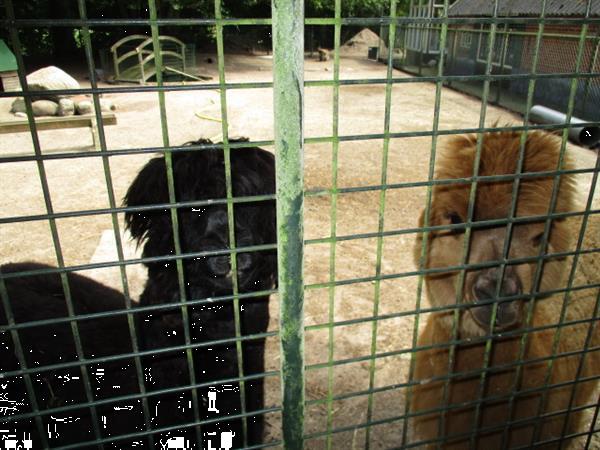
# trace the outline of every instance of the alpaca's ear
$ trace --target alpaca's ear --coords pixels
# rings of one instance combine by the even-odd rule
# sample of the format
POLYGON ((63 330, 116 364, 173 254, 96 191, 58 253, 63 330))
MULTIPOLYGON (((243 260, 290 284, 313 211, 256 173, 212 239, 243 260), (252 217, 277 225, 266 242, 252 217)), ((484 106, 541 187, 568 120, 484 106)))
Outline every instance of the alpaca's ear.
MULTIPOLYGON (((123 201, 125 206, 129 207, 168 203, 168 192, 166 168, 164 158, 155 158, 148 162, 138 174, 133 182, 130 186, 123 201)), ((147 210, 149 211, 131 212, 126 212, 125 217, 126 226, 129 230, 132 236, 139 242, 143 240, 159 219, 159 218, 165 214, 163 210, 147 210)))

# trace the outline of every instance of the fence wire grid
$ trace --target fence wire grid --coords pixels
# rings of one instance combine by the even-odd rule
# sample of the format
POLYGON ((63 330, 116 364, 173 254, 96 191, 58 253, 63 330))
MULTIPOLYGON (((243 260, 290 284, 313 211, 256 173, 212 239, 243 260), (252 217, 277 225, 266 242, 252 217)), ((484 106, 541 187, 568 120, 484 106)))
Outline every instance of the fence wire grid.
MULTIPOLYGON (((502 14, 505 0, 486 1, 490 14, 452 14, 461 0, 390 0, 379 17, 345 17, 344 0, 335 0, 333 17, 305 17, 302 0, 272 0, 272 17, 227 18, 220 0, 215 0, 211 17, 162 18, 155 0, 147 0, 147 16, 132 19, 87 17, 86 0, 72 0, 77 19, 35 19, 19 15, 20 4, 4 0, 1 26, 16 59, 21 90, 0 92, 3 106, 23 96, 32 151, 17 149, 0 155, 2 192, 14 190, 16 184, 39 183, 43 212, 7 204, 0 218, 2 323, 0 427, 4 448, 110 449, 131 448, 306 448, 600 448, 600 370, 590 366, 600 353, 598 322, 600 313, 600 222, 598 149, 586 149, 567 143, 572 116, 582 118, 584 126, 600 128, 600 3, 594 0, 581 1, 583 12, 562 16, 548 13, 554 1, 534 2, 540 9, 527 15, 502 14), (22 37, 36 28, 79 30, 90 87, 53 90, 52 95, 91 96, 95 148, 50 150, 31 104, 44 93, 27 88, 28 63, 22 37), (183 210, 225 206, 227 224, 236 224, 238 207, 276 201, 277 243, 242 243, 237 226, 228 226, 226 247, 185 250, 183 210), (439 149, 452 137, 473 133, 474 161, 479 161, 486 147, 484 133, 517 133, 520 151, 517 172, 482 175, 477 162, 467 177, 437 178, 439 149), (94 48, 92 33, 129 27, 146 30, 154 53, 155 77, 141 84, 105 83, 97 68, 106 67, 107 49, 94 48), (160 38, 165 27, 172 36, 182 27, 208 27, 215 31, 217 80, 174 81, 163 67, 160 38), (101 107, 101 96, 154 95, 161 142, 146 146, 110 146, 111 127, 101 107), (503 281, 494 284, 489 327, 477 336, 461 336, 461 322, 472 306, 461 289, 473 272, 497 268, 501 281, 524 263, 533 266, 531 292, 502 293, 503 281), (515 190, 537 176, 553 180, 545 214, 521 215, 514 194, 508 217, 476 219, 476 195, 485 183, 510 183, 515 190), (227 195, 216 198, 177 198, 177 155, 221 151, 227 195), (183 146, 172 137, 171 95, 215 94, 217 137, 203 135, 200 125, 193 135, 214 139, 183 146), (47 172, 97 160, 108 206, 66 208, 47 172), (124 214, 151 214, 165 210, 172 232, 173 253, 130 256, 124 238, 124 214), (275 154, 275 193, 234 196, 234 154, 260 146, 275 154), (244 35, 244 27, 259 37, 261 57, 272 62, 272 78, 228 81, 227 36, 244 35), (168 198, 131 206, 123 205, 120 195, 131 178, 120 163, 134 157, 127 170, 135 174, 155 154, 163 157, 168 198), (70 240, 68 225, 74 219, 105 221, 117 259, 71 263, 79 231, 70 240), (196 296, 188 287, 191 274, 184 269, 189 261, 226 256, 232 275, 230 293, 216 297, 196 296), (141 306, 131 289, 133 268, 175 265, 177 298, 141 306), (240 140, 231 135, 232 107, 239 92, 259 91, 264 103, 245 106, 270 111, 273 133, 261 141, 252 138, 252 129, 241 129, 251 140, 240 140), (364 28, 378 33, 376 75, 364 79, 345 69, 342 30, 364 28), (117 267, 121 306, 101 311, 79 307, 77 276, 101 272, 117 267), (375 88, 382 120, 377 131, 353 133, 341 120, 346 92, 375 88), (37 311, 22 311, 13 295, 18 283, 34 285, 49 275, 60 289, 49 294, 65 302, 63 314, 45 317, 37 311), (277 282, 263 290, 246 290, 238 280, 242 255, 277 251, 277 282), (559 137, 558 166, 532 175, 523 169, 527 135, 544 131, 559 137), (411 93, 418 86, 431 86, 432 118, 427 127, 398 126, 395 114, 412 106, 394 102, 396 93, 411 93), (168 311, 180 314, 181 343, 161 348, 148 347, 140 333, 145 321, 168 311), (37 259, 18 250, 31 225, 47 228, 53 264, 10 272, 5 263, 37 259), (29 338, 45 327, 64 330, 71 353, 49 364, 38 364, 26 354, 38 345, 29 338), (195 313, 223 304, 231 306, 231 335, 210 339, 194 337, 195 313), (429 223, 436 194, 457 185, 469 187, 465 218, 429 223), (446 126, 441 105, 453 90, 476 97, 478 120, 467 126, 446 126), (86 351, 88 327, 121 320, 127 345, 116 345, 98 356, 86 351), (464 236, 458 264, 426 266, 430 235, 464 236), (185 383, 153 388, 146 368, 163 355, 175 355, 185 367, 185 383), (490 260, 474 262, 469 258, 476 235, 500 228, 507 233, 500 253, 490 260), (427 283, 448 272, 458 274, 452 301, 445 306, 428 301, 427 283), (520 227, 532 223, 541 224, 537 255, 513 255, 511 247, 520 227), (395 173, 404 148, 426 140, 419 176, 402 178, 395 173), (260 332, 244 332, 248 305, 268 295, 271 323, 260 332), (344 153, 355 150, 376 173, 367 184, 349 181, 344 153), (304 67, 314 50, 314 29, 331 59, 327 77, 315 77, 304 67), (217 370, 211 378, 202 377, 205 366, 196 358, 223 347, 235 374, 217 370), (308 96, 330 98, 329 116, 320 118, 331 130, 305 137, 306 116, 323 113, 308 96), (566 177, 585 177, 586 183, 576 183, 579 206, 569 211, 559 210, 560 185, 566 177), (496 330, 505 303, 523 301, 522 322, 516 329, 496 330), (420 340, 425 327, 441 315, 451 318, 449 336, 442 342, 420 340), (531 124, 528 112, 538 103, 565 113, 564 123, 531 124), (419 355, 444 355, 446 371, 419 380, 419 355), (544 266, 562 260, 565 282, 547 291, 541 284, 544 266), (568 221, 573 244, 558 253, 551 246, 554 223, 568 221), (105 368, 131 374, 130 390, 101 387, 105 368), (403 224, 388 224, 398 198, 416 196, 424 218, 411 205, 402 209, 403 224), (218 397, 234 398, 235 408, 211 415, 205 411, 216 385, 218 397), (246 349, 254 342, 267 347, 259 369, 247 372, 246 349), (536 323, 536 305, 549 299, 557 304, 556 321, 536 323), (310 185, 303 177, 315 159, 329 181, 310 185), (348 231, 346 198, 358 198, 351 211, 351 222, 372 224, 372 230, 348 231), (583 296, 590 313, 574 320, 568 311, 571 300, 583 296), (175 399, 174 416, 157 419, 154 409, 161 399, 175 399), (512 124, 490 121, 488 105, 512 111, 512 124), (79 379, 76 399, 63 399, 51 388, 72 383, 79 379), (478 348, 478 363, 461 371, 463 348, 478 348), (428 396, 427 384, 442 390, 441 404, 419 408, 428 396), (119 426, 131 420, 131 429, 115 434, 105 420, 117 410, 119 426), (253 410, 250 386, 263 379, 265 393, 253 410), (496 356, 507 340, 514 344, 512 358, 498 363, 496 356), (367 296, 360 308, 343 299, 352 290, 367 296), (547 350, 528 357, 533 340, 547 339, 547 350), (487 389, 504 372, 511 374, 502 390, 487 389), (437 431, 420 435, 418 422, 425 417, 437 431), (455 391, 466 387, 477 394, 457 403, 455 391), (347 250, 367 242, 371 250, 351 257, 347 250), (20 167, 29 167, 33 177, 9 178, 20 167), (83 441, 75 441, 63 431, 85 429, 83 441), (265 423, 258 438, 251 436, 258 416, 265 423), (422 237, 415 264, 410 263, 417 235, 422 237), (557 390, 564 392, 565 404, 551 406, 557 390), (316 234, 310 220, 317 214, 324 218, 316 234), (554 377, 566 366, 573 367, 571 378, 554 377), (569 167, 566 154, 587 155, 569 167), (388 261, 396 252, 404 262, 395 267, 388 261), (566 345, 580 335, 580 347, 566 345), (502 420, 492 419, 499 404, 502 420), (24 397, 12 398, 17 385, 24 397), (533 369, 539 379, 528 382, 533 369), (577 278, 586 269, 587 281, 577 278), (459 424, 469 419, 466 431, 459 424)), ((202 61, 193 52, 183 58, 183 69, 202 61)))

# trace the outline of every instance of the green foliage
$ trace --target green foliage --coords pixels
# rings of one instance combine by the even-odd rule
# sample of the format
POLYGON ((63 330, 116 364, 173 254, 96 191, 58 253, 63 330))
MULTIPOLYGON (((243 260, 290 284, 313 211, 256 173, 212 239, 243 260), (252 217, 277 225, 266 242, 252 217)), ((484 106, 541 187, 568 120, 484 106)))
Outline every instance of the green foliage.
MULTIPOLYGON (((85 44, 84 41, 83 33, 83 29, 79 28, 75 28, 73 31, 73 36, 77 47, 79 48, 83 48, 85 44)), ((94 30, 90 30, 90 36, 93 36, 94 30)))
MULTIPOLYGON (((80 28, 69 30, 58 28, 23 28, 20 33, 24 53, 30 56, 41 55, 63 56, 82 50, 84 45, 80 28)), ((148 18, 148 0, 85 0, 88 18, 121 19, 141 19, 148 18)), ((14 2, 16 18, 40 19, 79 18, 75 0, 28 0, 14 2)), ((214 0, 155 0, 159 18, 163 18, 214 17, 214 0)), ((222 0, 222 11, 224 16, 240 18, 249 17, 271 17, 271 0, 222 0)), ((342 17, 375 17, 389 15, 390 0, 342 0, 342 17)), ((93 47, 97 50, 107 48, 126 34, 138 33, 149 34, 148 27, 99 27, 89 30, 93 47)), ((209 43, 215 40, 215 27, 191 27, 161 27, 161 33, 174 35, 186 42, 196 42, 209 43)), ((333 17, 335 8, 335 0, 306 0, 305 7, 307 17, 333 17)), ((398 15, 406 12, 408 0, 398 0, 398 15)), ((6 29, 1 29, 0 36, 7 40, 8 34, 6 29)), ((261 38, 265 45, 269 45, 268 32, 266 37, 261 38)))
POLYGON ((36 28, 30 30, 26 33, 20 32, 21 49, 23 56, 29 56, 33 54, 44 56, 48 56, 51 55, 52 41, 50 29, 46 28, 36 28))
MULTIPOLYGON (((389 15, 390 7, 390 0, 342 0, 341 4, 342 12, 342 17, 376 17, 389 15)), ((329 17, 334 15, 335 5, 335 0, 307 0, 305 5, 307 16, 320 16, 329 17)), ((410 0, 398 0, 396 9, 399 16, 407 14, 410 0)))
POLYGON ((157 11, 159 17, 167 18, 184 17, 214 17, 214 2, 210 0, 156 0, 157 11))
MULTIPOLYGON (((389 0, 343 0, 342 5, 342 17, 374 17, 379 16, 384 12, 388 10, 390 2, 389 0)), ((333 16, 335 8, 335 0, 307 0, 306 5, 307 14, 314 16, 333 16)))

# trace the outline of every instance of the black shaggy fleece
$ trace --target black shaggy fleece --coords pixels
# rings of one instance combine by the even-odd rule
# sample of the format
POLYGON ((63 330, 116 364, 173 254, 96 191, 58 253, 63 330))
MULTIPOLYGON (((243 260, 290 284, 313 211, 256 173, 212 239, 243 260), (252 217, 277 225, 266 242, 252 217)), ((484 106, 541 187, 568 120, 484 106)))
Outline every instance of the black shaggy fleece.
MULTIPOLYGON (((234 433, 234 449, 244 446, 242 421, 226 418, 241 413, 240 384, 229 380, 239 377, 236 344, 211 344, 193 349, 190 354, 197 382, 207 386, 192 391, 186 353, 182 351, 168 351, 142 359, 144 390, 152 392, 166 387, 177 390, 148 397, 150 421, 146 423, 141 399, 114 401, 110 398, 142 394, 133 357, 118 358, 133 351, 127 314, 112 314, 125 309, 125 299, 121 293, 82 275, 69 273, 67 279, 74 315, 101 314, 95 318, 77 321, 83 355, 86 359, 97 358, 98 362, 84 366, 93 401, 103 401, 92 410, 89 406, 41 415, 41 425, 50 447, 77 444, 79 449, 98 448, 81 443, 95 440, 94 426, 98 427, 102 439, 164 427, 170 430, 154 435, 154 447, 144 438, 121 439, 105 444, 105 449, 166 448, 168 438, 184 437, 187 441, 186 448, 196 448, 196 426, 184 426, 195 421, 191 406, 192 392, 197 395, 200 418, 218 421, 201 427, 204 448, 220 448, 220 432, 234 433), (216 407, 220 412, 209 411, 208 393, 216 390, 216 407)), ((60 274, 54 273, 17 277, 10 276, 20 272, 56 270, 49 266, 32 262, 0 265, 8 295, 12 319, 17 324, 42 321, 41 325, 20 327, 18 334, 28 370, 36 405, 31 401, 24 376, 17 373, 21 368, 12 334, 5 328, 10 322, 4 307, 0 307, 0 428, 17 439, 31 438, 34 448, 42 448, 42 438, 32 413, 36 408, 40 411, 87 403, 84 375, 77 364, 62 369, 55 366, 78 361, 71 323, 64 320, 69 314, 60 274)), ((225 180, 222 150, 200 150, 173 154, 175 195, 178 202, 225 198, 225 180)), ((193 208, 179 208, 177 212, 182 253, 228 249, 228 227, 226 209, 222 204, 193 208)), ((239 197, 274 193, 274 157, 258 147, 231 151, 233 195, 239 197)), ((232 295, 229 256, 221 255, 204 258, 191 257, 183 259, 186 300, 232 295)), ((184 329, 187 325, 178 307, 150 312, 135 309, 137 340, 142 350, 155 350, 185 344, 184 329)), ((228 301, 208 301, 188 307, 190 339, 193 344, 232 338, 235 334, 233 302, 228 301)), ((234 207, 236 248, 275 243, 275 204, 271 201, 239 203, 234 207)), ((127 215, 126 220, 133 236, 144 244, 144 257, 172 255, 174 251, 170 212, 162 210, 127 215)), ((128 206, 169 203, 164 158, 154 158, 142 169, 129 189, 125 201, 128 206)), ((239 292, 244 293, 272 288, 276 280, 276 252, 270 251, 237 254, 239 292)), ((148 263, 148 280, 139 306, 175 303, 181 299, 175 261, 148 263)), ((239 300, 241 336, 265 332, 268 324, 268 296, 239 300)), ((261 374, 264 370, 264 338, 244 340, 241 345, 244 375, 261 374)), ((247 412, 263 409, 263 384, 262 379, 245 381, 244 389, 247 412)), ((263 427, 262 415, 251 415, 248 419, 248 445, 260 443, 263 427)))
MULTIPOLYGON (((176 422, 193 422, 192 394, 197 394, 200 419, 212 419, 216 421, 201 427, 205 447, 218 447, 220 432, 234 432, 233 449, 244 446, 242 420, 226 418, 242 413, 240 383, 230 380, 239 376, 241 368, 245 376, 264 372, 264 338, 242 340, 241 349, 243 364, 239 361, 235 342, 217 343, 194 348, 191 352, 196 384, 206 384, 197 390, 181 390, 178 394, 154 397, 154 427, 169 426, 176 422), (216 407, 220 412, 209 411, 208 391, 216 391, 216 407)), ((143 349, 152 350, 184 345, 187 329, 192 344, 235 338, 234 304, 232 300, 206 300, 187 307, 188 321, 184 319, 181 307, 172 307, 139 315, 143 349)), ((226 198, 226 182, 223 150, 215 148, 176 152, 172 154, 175 200, 181 202, 226 198)), ((182 254, 225 250, 229 248, 229 228, 226 203, 177 208, 178 232, 182 254)), ((193 255, 183 257, 183 291, 187 302, 233 295, 230 254, 202 256, 193 255)), ((259 148, 238 148, 230 151, 232 193, 234 198, 271 194, 275 193, 275 163, 273 154, 259 148)), ((126 223, 133 237, 143 244, 143 258, 175 256, 173 225, 169 208, 126 213, 126 223)), ((275 200, 234 203, 235 248, 276 243, 275 200)), ((123 201, 127 207, 170 203, 165 158, 157 157, 148 162, 132 183, 123 201)), ((237 253, 237 270, 238 292, 245 293, 272 289, 276 282, 276 250, 237 253)), ((151 356, 144 360, 149 390, 186 386, 191 382, 187 351, 177 350, 151 356)), ((176 260, 163 260, 147 263, 148 280, 140 300, 140 306, 180 303, 182 298, 176 260)), ((240 330, 242 336, 266 332, 269 319, 268 296, 241 298, 239 304, 240 330)), ((245 381, 244 392, 247 413, 263 408, 263 378, 245 381)), ((248 445, 261 442, 263 427, 263 415, 248 417, 248 445)), ((196 429, 187 427, 185 437, 193 440, 196 429)), ((188 144, 212 144, 207 139, 188 144)))
MULTIPOLYGON (((12 318, 16 324, 44 321, 41 325, 18 328, 18 335, 27 368, 37 371, 29 375, 38 411, 43 411, 87 402, 84 377, 79 366, 46 369, 42 367, 76 362, 78 358, 71 322, 61 320, 69 316, 61 278, 58 273, 40 273, 42 274, 5 279, 12 318)), ((126 314, 77 321, 83 355, 86 359, 99 358, 99 362, 86 365, 85 372, 89 380, 89 386, 94 401, 140 393, 133 358, 110 360, 104 358, 132 352, 132 344, 126 314)), ((97 448, 80 443, 96 439, 92 428, 95 421, 102 438, 143 431, 144 427, 143 411, 139 399, 102 404, 96 407, 96 422, 89 407, 83 407, 68 411, 41 415, 42 427, 50 447, 79 443, 80 449, 97 448)), ((27 438, 32 440, 33 448, 42 448, 42 438, 33 419, 29 418, 13 419, 19 415, 31 413, 34 409, 27 390, 24 376, 10 373, 22 369, 15 351, 15 343, 10 332, 3 329, 0 333, 0 407, 4 408, 0 415, 0 429, 7 431, 3 436, 11 435, 20 440, 27 438)), ((69 273, 67 279, 75 315, 115 312, 125 309, 125 299, 121 293, 79 274, 69 273)), ((55 268, 43 264, 27 262, 1 265, 0 272, 4 275, 30 271, 41 271, 55 268)), ((105 448, 134 448, 134 440, 121 440, 105 448)), ((0 307, 0 328, 9 324, 5 309, 0 307)))

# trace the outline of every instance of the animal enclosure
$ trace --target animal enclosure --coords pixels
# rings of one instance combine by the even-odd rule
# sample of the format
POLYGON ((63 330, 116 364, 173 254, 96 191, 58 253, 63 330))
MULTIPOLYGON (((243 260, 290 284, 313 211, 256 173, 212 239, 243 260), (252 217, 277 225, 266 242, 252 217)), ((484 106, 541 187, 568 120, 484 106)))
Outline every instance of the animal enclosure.
MULTIPOLYGON (((156 52, 156 81, 144 86, 106 83, 98 79, 91 31, 129 26, 127 20, 87 16, 85 0, 73 1, 78 19, 30 19, 21 14, 17 2, 5 0, 6 19, 1 19, 17 59, 23 92, 0 92, 0 110, 18 95, 25 97, 31 132, 4 136, 0 145, 0 244, 3 357, 16 359, 14 366, 1 366, 3 380, 19 380, 26 388, 19 405, 2 393, 0 428, 24 440, 18 424, 27 422, 38 435, 32 448, 185 448, 219 448, 225 448, 229 437, 238 448, 436 448, 482 448, 490 434, 499 433, 500 448, 599 448, 598 370, 590 372, 585 364, 598 358, 600 291, 600 201, 598 152, 567 142, 569 123, 538 125, 527 120, 539 82, 554 77, 568 80, 567 119, 577 110, 581 87, 600 76, 582 64, 587 43, 597 42, 600 25, 594 0, 585 1, 582 15, 570 17, 515 17, 498 14, 503 0, 495 0, 491 17, 451 17, 451 1, 439 2, 439 15, 403 15, 406 4, 390 0, 379 17, 348 17, 344 0, 336 0, 332 17, 304 17, 302 1, 273 1, 272 17, 230 18, 217 0, 209 17, 161 18, 155 0, 148 0, 148 16, 136 19, 158 49, 161 33, 173 35, 182 27, 214 27, 217 53, 197 58, 212 81, 173 84, 162 78, 160 52, 156 52), (394 68, 395 44, 401 26, 429 27, 439 49, 447 48, 452 27, 486 26, 487 48, 494 49, 502 28, 515 24, 526 26, 536 40, 530 69, 516 78, 525 85, 523 117, 491 104, 490 92, 494 83, 511 77, 494 71, 494 52, 483 54, 484 74, 449 74, 441 51, 430 76, 418 79, 394 68), (62 94, 90 95, 95 105, 100 149, 89 150, 89 134, 63 129, 38 134, 30 105, 38 93, 27 90, 22 34, 34 26, 79 28, 86 56, 83 88, 62 94), (204 208, 224 207, 226 224, 237 224, 245 205, 266 205, 277 202, 277 242, 239 241, 243 227, 226 226, 226 247, 186 248, 186 215, 204 208), (229 257, 229 264, 243 265, 242 255, 278 252, 278 284, 249 290, 234 269, 231 293, 198 295, 188 288, 195 260, 229 257), (152 389, 145 372, 146 363, 166 351, 137 343, 144 316, 160 315, 167 307, 180 312, 182 323, 172 322, 183 338, 169 350, 181 352, 191 374, 184 384, 152 389), (446 269, 465 279, 492 266, 501 271, 489 309, 489 327, 475 336, 462 335, 462 316, 474 308, 458 286, 447 304, 437 304, 427 286, 446 269), (503 133, 516 135, 516 159, 507 171, 489 174, 488 166, 461 164, 469 173, 444 177, 441 155, 460 137, 471 144, 473 161, 485 161, 486 142, 503 133), (19 317, 15 312, 14 286, 47 274, 55 276, 67 306, 60 318, 19 317), (182 197, 177 161, 222 149, 223 194, 198 198, 182 197), (276 192, 236 195, 235 154, 258 147, 276 155, 276 192), (578 26, 577 51, 563 56, 574 64, 564 73, 539 74, 537 68, 545 26, 578 26), (41 364, 28 364, 27 331, 57 324, 69 327, 73 358, 41 364), (153 216, 168 221, 172 253, 143 254, 125 230, 126 215, 153 216), (157 155, 163 164, 166 197, 141 204, 123 201, 137 176, 157 155), (343 29, 359 25, 384 30, 385 64, 371 61, 342 42, 343 29), (131 342, 124 351, 91 355, 86 351, 86 326, 114 320, 125 324, 114 337, 131 342), (103 310, 78 311, 79 284, 72 274, 82 275, 112 288, 108 297, 123 295, 124 305, 103 310), (226 51, 225 36, 245 27, 260 27, 272 33, 272 51, 244 56, 226 51), (203 312, 225 304, 234 333, 203 340, 193 339, 194 308, 203 312), (478 194, 491 183, 510 185, 512 193, 506 215, 479 217, 478 194), (192 361, 211 347, 227 347, 238 359, 230 373, 203 380, 202 364, 192 361), (152 269, 160 279, 163 265, 174 269, 176 299, 165 296, 156 304, 139 304, 152 269), (532 170, 524 163, 529 137, 538 132, 555 133, 550 167, 532 170), (66 373, 84 379, 75 402, 54 403, 39 395, 44 385, 66 373), (434 235, 454 239, 461 229, 456 262, 438 268, 425 259, 434 235), (429 410, 418 409, 427 387, 438 386, 452 400, 455 381, 469 383, 476 398, 442 402, 429 410), (465 211, 434 220, 438 193, 456 186, 468 189, 465 211), (521 214, 518 192, 540 177, 550 186, 543 210, 521 214), (331 61, 320 61, 305 50, 303 36, 309 27, 331 29, 331 61), (485 230, 507 231, 499 254, 484 262, 471 260, 474 244, 485 230), (244 307, 269 295, 269 324, 263 331, 244 331, 244 307), (157 423, 153 413, 157 398, 187 394, 185 406, 170 411, 186 420, 157 423), (529 290, 509 291, 501 281, 525 262, 539 273, 529 290), (231 415, 202 415, 203 401, 213 398, 237 397, 238 410, 231 415), (542 225, 533 238, 535 255, 513 255, 512 241, 519 241, 521 225, 542 225), (139 420, 131 431, 116 431, 107 410, 132 406, 139 420), (93 416, 85 438, 75 443, 63 435, 69 417, 93 416), (245 373, 246 344, 264 340, 264 367, 245 373), (521 324, 496 330, 508 301, 524 304, 521 324), (131 390, 98 391, 122 363, 132 385, 131 390), (99 96, 116 101, 118 125, 103 127, 99 96), (250 407, 243 387, 264 379, 264 402, 250 407), (481 100, 447 88, 448 82, 482 83, 481 100), (424 377, 419 354, 443 359, 441 374, 424 377), (422 342, 440 315, 450 316, 450 327, 434 335, 443 341, 422 342), (477 424, 463 433, 444 434, 463 413, 477 424), (468 345, 477 346, 477 365, 464 369, 459 354, 468 345), (555 285, 541 283, 545 265, 561 262, 555 285), (432 416, 435 437, 418 435, 416 421, 432 416), (33 260, 50 266, 9 271, 4 263, 33 260), (567 361, 574 367, 572 379, 555 381, 554 374, 567 361), (258 443, 249 434, 256 416, 264 419, 264 430, 258 443), (554 239, 555 224, 566 228, 570 243, 559 246, 554 239), (537 304, 559 311, 545 321, 536 321, 537 304), (519 409, 528 395, 539 396, 529 417, 519 409), (528 357, 529 343, 548 342, 547 352, 528 357), (492 406, 506 404, 502 424, 492 423, 492 406), (511 432, 530 427, 526 443, 513 444, 511 432), (516 358, 500 361, 496 351, 508 343, 516 358), (544 426, 554 419, 561 421, 558 433, 547 438, 544 426), (589 315, 572 318, 570 305, 576 300, 589 315), (565 393, 566 404, 549 407, 557 389, 565 393), (565 351, 562 343, 575 335, 579 347, 565 351), (572 188, 572 202, 561 200, 565 184, 572 188), (567 418, 582 415, 581 424, 573 431, 567 418), (229 421, 239 421, 239 437, 226 427, 229 421), (215 385, 229 385, 238 391, 209 390, 215 385), (592 394, 580 401, 579 391, 591 386, 592 394), (489 391, 505 376, 500 393, 489 391), (220 441, 211 434, 222 421, 220 441), (534 365, 537 383, 527 379, 534 365)), ((120 408, 116 420, 127 421, 135 414, 120 408)), ((427 6, 432 2, 413 0, 412 6, 427 6)), ((598 127, 597 116, 586 123, 598 127)))

